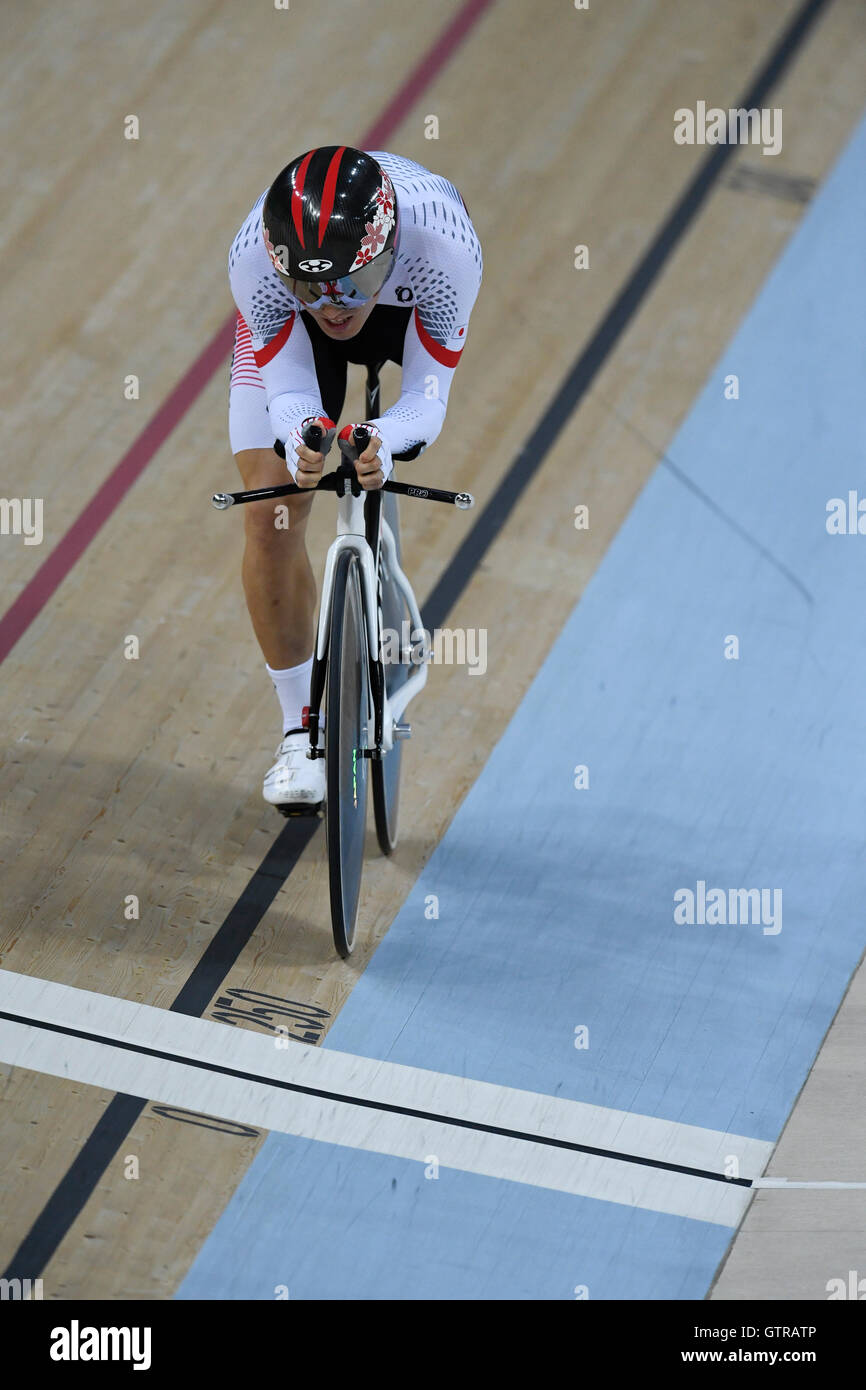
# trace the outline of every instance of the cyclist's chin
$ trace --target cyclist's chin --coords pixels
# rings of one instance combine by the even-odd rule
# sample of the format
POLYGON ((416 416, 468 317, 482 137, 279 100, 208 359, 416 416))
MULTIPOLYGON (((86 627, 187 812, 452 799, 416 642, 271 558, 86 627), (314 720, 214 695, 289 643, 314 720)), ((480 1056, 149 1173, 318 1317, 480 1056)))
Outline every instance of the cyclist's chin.
POLYGON ((341 319, 328 318, 324 309, 314 310, 310 312, 317 323, 329 337, 336 339, 348 339, 354 337, 366 323, 376 304, 378 298, 378 294, 364 305, 353 309, 341 319))
POLYGON ((337 339, 348 339, 354 337, 360 330, 367 316, 359 312, 348 316, 343 320, 331 320, 317 315, 319 325, 328 336, 337 339))

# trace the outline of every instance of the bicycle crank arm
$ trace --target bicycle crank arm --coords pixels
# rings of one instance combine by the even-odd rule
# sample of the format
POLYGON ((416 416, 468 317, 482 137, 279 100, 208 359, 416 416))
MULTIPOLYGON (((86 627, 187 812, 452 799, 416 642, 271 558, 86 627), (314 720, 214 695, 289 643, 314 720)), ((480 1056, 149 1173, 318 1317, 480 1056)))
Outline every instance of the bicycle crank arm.
MULTIPOLYGON (((398 722, 393 725, 392 740, 393 741, 411 738, 411 727, 408 723, 398 722)), ((370 759, 381 760, 383 754, 386 750, 381 747, 373 747, 360 750, 363 756, 370 759)), ((318 756, 324 756, 323 752, 319 749, 318 756)))

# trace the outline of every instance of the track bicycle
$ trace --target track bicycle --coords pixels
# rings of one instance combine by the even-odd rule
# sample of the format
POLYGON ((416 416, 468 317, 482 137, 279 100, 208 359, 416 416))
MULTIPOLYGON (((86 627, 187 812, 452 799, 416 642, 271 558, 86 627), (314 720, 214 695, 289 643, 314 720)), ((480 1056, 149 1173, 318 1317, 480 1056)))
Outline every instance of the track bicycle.
MULTIPOLYGON (((321 477, 315 489, 304 489, 293 483, 233 493, 214 493, 212 504, 221 511, 237 504, 315 491, 337 493, 337 536, 327 552, 313 659, 308 716, 310 743, 307 757, 325 757, 326 787, 324 809, 280 807, 285 815, 325 815, 332 931, 337 952, 346 959, 354 948, 364 856, 369 762, 376 836, 383 854, 390 855, 397 844, 402 742, 412 731, 402 719, 409 703, 425 685, 431 652, 415 595, 401 566, 398 495, 470 508, 474 501, 470 494, 399 482, 391 475, 381 489, 362 491, 353 464, 369 443, 369 432, 356 428, 351 441, 339 440, 343 457, 336 470, 321 477)), ((379 416, 379 366, 369 366, 366 385, 366 419, 379 416)), ((322 436, 319 425, 309 425, 303 434, 306 446, 318 452, 322 436)), ((421 443, 406 453, 393 455, 395 462, 415 459, 426 446, 421 443)), ((277 440, 274 450, 285 459, 285 447, 277 440)))

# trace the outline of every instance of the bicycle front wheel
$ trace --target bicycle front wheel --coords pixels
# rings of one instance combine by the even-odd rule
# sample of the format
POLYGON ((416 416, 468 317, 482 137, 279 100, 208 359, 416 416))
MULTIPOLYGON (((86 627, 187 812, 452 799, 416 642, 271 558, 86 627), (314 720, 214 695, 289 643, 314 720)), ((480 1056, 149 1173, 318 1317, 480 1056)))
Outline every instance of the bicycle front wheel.
POLYGON ((367 646, 358 561, 353 552, 342 551, 335 570, 326 684, 325 754, 326 766, 326 823, 332 927, 336 950, 346 959, 353 951, 363 868, 366 820, 367 791, 369 692, 367 646))

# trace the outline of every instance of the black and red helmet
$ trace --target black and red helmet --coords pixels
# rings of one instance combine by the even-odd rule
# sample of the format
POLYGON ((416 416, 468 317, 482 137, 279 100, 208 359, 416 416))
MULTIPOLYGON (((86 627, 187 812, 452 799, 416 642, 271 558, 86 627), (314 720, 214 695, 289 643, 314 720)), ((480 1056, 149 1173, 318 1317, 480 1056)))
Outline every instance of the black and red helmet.
POLYGON ((302 300, 312 303, 323 297, 363 302, 379 292, 394 265, 399 217, 394 190, 387 172, 369 155, 355 148, 327 146, 314 149, 296 158, 280 172, 266 195, 263 210, 264 241, 274 267, 302 300))

